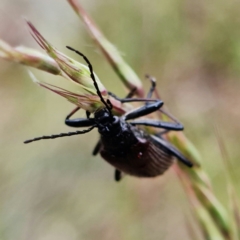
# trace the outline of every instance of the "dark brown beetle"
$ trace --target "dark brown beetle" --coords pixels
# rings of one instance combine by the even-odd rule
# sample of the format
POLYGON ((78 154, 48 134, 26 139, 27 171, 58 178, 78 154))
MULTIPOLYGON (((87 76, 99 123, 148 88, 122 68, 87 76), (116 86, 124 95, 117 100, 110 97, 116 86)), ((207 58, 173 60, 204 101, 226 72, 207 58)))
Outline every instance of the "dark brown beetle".
POLYGON ((154 81, 146 99, 132 98, 133 90, 126 98, 121 99, 110 93, 114 97, 122 103, 131 102, 146 102, 144 106, 138 108, 131 111, 120 117, 113 115, 111 110, 112 106, 110 100, 105 101, 100 92, 93 73, 93 69, 91 64, 87 57, 78 51, 70 47, 67 47, 71 50, 82 56, 89 66, 90 74, 98 95, 105 106, 105 108, 95 112, 93 118, 89 117, 91 113, 87 112, 87 118, 69 119, 73 114, 81 108, 76 108, 66 117, 65 124, 71 127, 91 127, 87 130, 57 134, 59 135, 44 136, 25 141, 24 144, 43 139, 50 139, 67 136, 82 134, 89 132, 97 127, 100 134, 100 139, 93 151, 93 155, 100 153, 103 158, 109 163, 116 168, 115 173, 115 180, 118 181, 121 179, 121 172, 138 177, 154 177, 163 174, 172 164, 175 157, 177 159, 189 167, 192 167, 192 163, 187 159, 172 145, 161 137, 161 134, 152 135, 136 126, 148 126, 170 130, 179 131, 183 130, 183 126, 177 122, 166 122, 150 119, 145 119, 135 120, 127 122, 129 120, 135 119, 149 114, 158 110, 162 107, 163 103, 160 99, 150 99, 156 86, 154 81))

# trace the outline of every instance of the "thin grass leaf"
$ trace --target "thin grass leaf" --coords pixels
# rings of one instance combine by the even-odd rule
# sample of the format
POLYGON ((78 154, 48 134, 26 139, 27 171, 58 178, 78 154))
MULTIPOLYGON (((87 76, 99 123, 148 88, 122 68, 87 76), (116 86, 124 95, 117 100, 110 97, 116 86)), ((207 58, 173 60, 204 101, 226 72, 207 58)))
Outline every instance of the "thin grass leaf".
POLYGON ((116 48, 111 44, 97 27, 95 23, 93 21, 88 15, 77 0, 68 0, 69 3, 78 15, 82 20, 90 34, 101 50, 122 81, 127 87, 129 89, 137 88, 136 89, 136 93, 139 97, 143 97, 144 95, 144 90, 143 90, 141 81, 137 75, 129 66, 123 59, 116 48))
POLYGON ((195 230, 195 229, 191 221, 187 218, 186 217, 185 222, 186 228, 188 233, 190 237, 190 239, 192 239, 196 240, 200 239, 196 231, 195 230))
POLYGON ((195 192, 187 175, 185 175, 183 171, 175 166, 175 170, 183 185, 187 194, 189 200, 192 206, 192 208, 195 214, 195 216, 198 222, 199 228, 203 235, 204 235, 204 239, 211 240, 213 240, 230 239, 225 237, 219 229, 216 223, 212 217, 209 214, 208 210, 203 203, 198 197, 195 193, 195 192))
POLYGON ((195 210, 199 223, 201 224, 203 232, 204 235, 206 240, 224 240, 229 239, 222 236, 215 224, 214 220, 209 216, 208 212, 205 207, 199 204, 198 206, 195 206, 196 212, 195 210))
POLYGON ((219 128, 215 125, 215 132, 220 151, 221 151, 221 155, 224 163, 224 169, 226 177, 228 192, 229 196, 229 200, 231 220, 231 225, 232 229, 231 233, 232 235, 232 239, 236 240, 240 240, 240 215, 239 198, 237 197, 236 190, 236 186, 235 188, 234 184, 236 181, 235 173, 234 169, 231 164, 227 149, 220 132, 219 128))
POLYGON ((227 239, 231 239, 231 226, 229 217, 226 210, 225 209, 219 202, 216 198, 214 194, 205 187, 199 184, 194 184, 193 187, 197 196, 199 200, 208 211, 211 216, 215 222, 219 229, 226 238, 227 239))
MULTIPOLYGON (((34 26, 31 22, 27 21, 30 31, 31 34, 36 41, 58 64, 62 71, 64 77, 67 76, 73 81, 79 84, 85 90, 90 94, 96 95, 96 90, 90 77, 90 72, 88 67, 83 64, 80 63, 67 56, 59 51, 48 42, 40 33, 34 26)), ((97 75, 95 73, 94 75, 100 91, 104 98, 104 96, 108 96, 106 89, 100 81, 97 75)))
MULTIPOLYGON (((68 80, 68 85, 65 84, 64 87, 61 87, 59 82, 57 86, 35 79, 34 82, 43 87, 56 93, 61 96, 66 98, 72 103, 90 112, 94 112, 99 109, 104 107, 104 106, 98 95, 94 86, 92 78, 90 76, 90 71, 88 67, 78 62, 67 56, 59 51, 44 38, 31 22, 27 21, 31 34, 36 41, 47 53, 51 57, 55 60, 61 70, 61 76, 68 80)), ((117 115, 121 115, 125 113, 127 109, 131 109, 130 105, 123 105, 115 99, 109 96, 107 91, 96 74, 94 72, 95 79, 97 83, 98 87, 103 98, 110 99, 113 107, 113 113, 117 115)))
MULTIPOLYGON (((90 72, 88 67, 72 59, 60 52, 50 44, 46 40, 29 21, 27 23, 31 31, 31 34, 38 43, 49 55, 45 55, 33 49, 22 47, 12 47, 7 43, 0 39, 0 58, 10 61, 33 67, 63 77, 56 82, 58 83, 50 83, 38 80, 33 73, 29 72, 31 79, 37 84, 65 98, 72 103, 90 112, 94 112, 99 109, 104 107, 103 103, 101 102, 94 86, 93 81, 90 76, 90 72)), ((100 91, 102 95, 105 99, 110 99, 113 107, 112 111, 116 115, 122 115, 132 107, 128 104, 123 105, 117 100, 108 95, 108 93, 96 74, 94 74, 100 91)))
MULTIPOLYGON (((215 196, 212 191, 211 186, 209 179, 204 171, 200 165, 200 158, 198 152, 192 144, 188 141, 186 139, 182 133, 172 133, 169 137, 170 141, 176 144, 180 150, 184 153, 195 163, 195 167, 189 170, 185 167, 178 168, 180 172, 181 171, 191 183, 194 195, 199 198, 201 210, 196 207, 195 212, 205 232, 208 239, 223 239, 222 232, 228 240, 231 235, 230 222, 228 217, 224 208, 220 203, 215 196)), ((77 0, 67 0, 81 18, 93 37, 97 44, 104 53, 107 58, 117 73, 118 75, 121 68, 121 62, 115 61, 113 63, 114 56, 120 56, 120 54, 116 53, 116 48, 111 52, 112 45, 103 37, 102 33, 98 30, 93 22, 83 9, 77 0)), ((143 94, 143 90, 141 90, 141 97, 143 94)), ((124 81, 129 78, 126 76, 124 81)), ((122 78, 122 74, 120 74, 121 80, 122 78)), ((129 84, 126 84, 130 89, 129 84)))
POLYGON ((54 59, 48 56, 43 54, 36 50, 29 48, 21 46, 16 47, 12 47, 7 43, 4 41, 0 39, 0 58, 13 62, 19 63, 28 66, 36 68, 47 72, 56 75, 60 75, 61 71, 61 70, 58 65, 54 59))
POLYGON ((232 184, 228 184, 228 188, 230 203, 231 218, 232 222, 231 227, 232 225, 232 239, 236 240, 240 240, 240 212, 239 199, 237 196, 236 191, 232 184))

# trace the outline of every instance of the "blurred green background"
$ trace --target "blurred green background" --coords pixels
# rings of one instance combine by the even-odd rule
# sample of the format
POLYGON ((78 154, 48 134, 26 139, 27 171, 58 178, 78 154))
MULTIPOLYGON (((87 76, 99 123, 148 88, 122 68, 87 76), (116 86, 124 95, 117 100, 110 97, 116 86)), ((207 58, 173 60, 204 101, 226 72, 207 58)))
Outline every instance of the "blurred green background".
MULTIPOLYGON (((190 221, 200 238, 189 204, 177 177, 171 168, 164 176, 153 179, 139 179, 127 176, 119 184, 113 181, 113 169, 99 157, 92 157, 91 152, 98 138, 97 130, 86 135, 40 142, 24 145, 23 141, 32 137, 70 131, 64 124, 64 117, 75 107, 62 98, 36 86, 31 80, 25 67, 20 65, 0 60, 0 107, 1 111, 0 130, 0 238, 4 240, 16 239, 21 240, 88 239, 121 240, 192 239, 186 227, 190 221)), ((160 1, 134 0, 130 1, 98 0, 86 1, 81 0, 82 4, 96 22, 105 35, 120 51, 126 60, 143 80, 147 90, 149 84, 144 78, 145 73, 149 73, 157 78, 158 88, 165 103, 171 111, 185 125, 185 134, 196 146, 202 157, 202 165, 212 180, 214 191, 222 203, 227 207, 228 203, 224 165, 217 142, 214 126, 218 126, 228 151, 229 159, 234 169, 236 185, 239 194, 240 153, 239 149, 240 129, 240 2, 232 0, 226 1, 168 0, 160 1)), ((23 45, 41 50, 30 35, 24 21, 24 17, 31 21, 46 39, 60 50, 76 59, 81 59, 67 50, 64 46, 69 45, 80 50, 90 58, 95 70, 107 89, 121 96, 125 95, 124 87, 102 55, 97 49, 77 16, 65 0, 27 0, 0 0, 0 37, 14 46, 23 45)), ((57 79, 49 74, 31 69, 39 79, 57 79)))

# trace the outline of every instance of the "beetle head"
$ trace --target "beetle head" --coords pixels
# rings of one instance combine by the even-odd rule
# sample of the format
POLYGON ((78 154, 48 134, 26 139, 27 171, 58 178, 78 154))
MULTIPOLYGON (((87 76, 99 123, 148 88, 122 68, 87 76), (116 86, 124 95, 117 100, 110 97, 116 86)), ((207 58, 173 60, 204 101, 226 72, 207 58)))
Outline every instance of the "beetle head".
POLYGON ((96 125, 97 124, 99 131, 100 134, 106 134, 110 132, 112 133, 118 130, 120 126, 120 120, 118 116, 112 116, 107 109, 102 109, 102 110, 95 112, 95 117, 94 117, 96 125))

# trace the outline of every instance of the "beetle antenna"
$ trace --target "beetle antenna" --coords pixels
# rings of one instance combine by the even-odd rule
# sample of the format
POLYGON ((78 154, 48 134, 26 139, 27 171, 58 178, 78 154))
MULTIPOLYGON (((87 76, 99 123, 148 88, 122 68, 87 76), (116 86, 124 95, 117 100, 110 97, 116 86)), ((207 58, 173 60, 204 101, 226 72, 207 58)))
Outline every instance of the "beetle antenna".
POLYGON ((112 105, 109 99, 108 98, 107 103, 102 96, 101 92, 100 91, 96 80, 94 74, 92 65, 89 60, 84 54, 73 48, 69 46, 65 46, 70 50, 73 51, 79 55, 83 57, 83 58, 86 62, 88 65, 90 73, 90 76, 92 79, 98 95, 99 96, 101 101, 106 107, 111 115, 112 115, 111 111, 112 107, 112 105))
POLYGON ((78 131, 65 133, 56 134, 47 136, 44 136, 38 137, 24 141, 25 144, 45 139, 53 139, 63 137, 75 135, 84 134, 91 131, 95 127, 97 126, 95 125, 93 126, 88 129, 82 131, 78 131))

